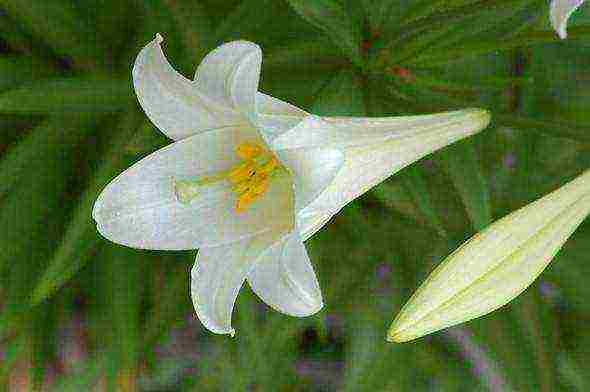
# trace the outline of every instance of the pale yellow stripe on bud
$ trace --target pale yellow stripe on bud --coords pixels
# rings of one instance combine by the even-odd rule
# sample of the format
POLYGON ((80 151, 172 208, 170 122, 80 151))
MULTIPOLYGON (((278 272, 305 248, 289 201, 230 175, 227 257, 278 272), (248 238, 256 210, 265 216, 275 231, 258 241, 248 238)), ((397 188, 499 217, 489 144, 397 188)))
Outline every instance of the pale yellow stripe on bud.
POLYGON ((404 342, 487 314, 508 303, 526 289, 540 275, 578 226, 590 212, 590 170, 574 180, 555 191, 494 223, 470 239, 441 263, 419 288, 392 323, 387 337, 389 341, 404 342))

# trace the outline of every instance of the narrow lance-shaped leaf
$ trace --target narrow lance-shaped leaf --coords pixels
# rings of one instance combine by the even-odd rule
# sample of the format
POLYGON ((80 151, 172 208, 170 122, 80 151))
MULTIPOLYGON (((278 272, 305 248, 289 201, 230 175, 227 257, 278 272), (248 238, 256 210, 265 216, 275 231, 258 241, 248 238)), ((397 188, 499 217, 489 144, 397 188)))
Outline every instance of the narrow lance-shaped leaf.
MULTIPOLYGON (((77 273, 84 265, 88 259, 90 253, 96 246, 100 239, 95 230, 94 224, 91 219, 92 208, 97 196, 107 183, 115 177, 117 173, 129 164, 129 159, 124 158, 125 148, 136 129, 139 113, 134 110, 123 117, 119 133, 112 144, 112 148, 82 196, 59 246, 52 258, 50 263, 40 279, 33 293, 32 299, 33 305, 41 302, 57 290, 77 273)), ((151 126, 145 126, 146 132, 153 132, 151 126)))
POLYGON ((348 15, 343 6, 334 0, 320 0, 311 2, 300 0, 287 0, 294 10, 313 25, 323 30, 328 34, 335 44, 339 46, 346 55, 359 66, 361 63, 360 44, 361 36, 360 27, 355 24, 352 17, 348 15))
POLYGON ((450 255, 426 280, 403 308, 392 324, 388 334, 388 340, 399 342, 408 341, 439 330, 482 316, 508 303, 526 289, 542 272, 574 231, 590 212, 590 170, 557 190, 496 222, 475 236, 450 255))
POLYGON ((418 209, 430 225, 435 228, 439 235, 446 236, 446 231, 444 226, 439 218, 438 214, 434 208, 433 201, 427 187, 426 182, 423 176, 421 168, 417 164, 409 167, 405 170, 404 183, 407 191, 411 196, 414 203, 418 209))
POLYGON ((46 2, 41 2, 33 0, 0 0, 0 6, 28 32, 37 39, 42 41, 60 55, 69 57, 74 60, 74 64, 84 69, 97 70, 104 64, 107 43, 96 39, 96 32, 91 29, 91 25, 83 22, 73 2, 60 0, 54 0, 46 2))
POLYGON ((113 367, 107 370, 107 383, 112 385, 118 384, 122 390, 136 390, 137 370, 140 351, 140 310, 144 278, 149 275, 149 270, 142 265, 146 255, 136 251, 114 245, 103 247, 97 256, 97 262, 100 263, 99 272, 101 274, 98 287, 105 301, 104 310, 107 315, 103 320, 103 328, 110 328, 111 338, 109 344, 114 355, 113 367))
POLYGON ((449 147, 441 152, 440 156, 444 166, 460 196, 474 228, 478 231, 482 230, 492 222, 492 216, 489 191, 486 180, 483 174, 477 158, 475 149, 471 140, 465 140, 449 147))
POLYGON ((0 95, 0 113, 30 114, 35 113, 39 114, 56 113, 87 112, 112 112, 121 110, 131 101, 132 93, 130 81, 119 79, 81 78, 60 78, 29 83, 4 93, 0 95))
POLYGON ((0 231, 0 271, 8 270, 10 277, 5 280, 6 291, 5 302, 0 318, 0 335, 13 326, 15 321, 24 321, 31 309, 28 299, 36 281, 46 262, 46 257, 54 248, 69 212, 64 204, 68 187, 68 182, 71 177, 76 147, 89 128, 94 124, 94 120, 80 118, 72 119, 50 120, 56 129, 52 131, 60 135, 50 146, 37 145, 31 146, 36 152, 20 172, 18 180, 2 199, 2 207, 0 211, 0 227, 6 228, 0 231))
POLYGON ((0 161, 0 198, 4 197, 9 190, 21 179, 30 177, 35 175, 35 170, 34 168, 40 157, 54 156, 60 153, 64 146, 73 145, 80 141, 91 132, 92 128, 88 125, 91 121, 87 118, 72 119, 72 118, 55 117, 36 127, 19 143, 7 151, 0 161))
POLYGON ((364 102, 363 86, 360 78, 351 71, 344 70, 337 73, 336 75, 317 95, 312 108, 313 113, 324 115, 336 116, 341 115, 365 115, 366 113, 364 102))

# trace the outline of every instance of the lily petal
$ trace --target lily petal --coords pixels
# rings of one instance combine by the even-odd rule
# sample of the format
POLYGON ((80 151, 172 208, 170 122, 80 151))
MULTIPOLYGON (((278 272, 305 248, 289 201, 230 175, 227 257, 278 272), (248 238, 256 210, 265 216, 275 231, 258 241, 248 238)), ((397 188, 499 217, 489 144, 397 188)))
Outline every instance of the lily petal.
POLYGON ((136 248, 170 250, 193 249, 224 244, 276 229, 293 226, 293 193, 291 180, 287 177, 274 179, 265 194, 245 211, 237 213, 235 209, 236 197, 229 184, 224 181, 210 186, 203 186, 201 191, 189 205, 178 202, 174 189, 174 180, 195 179, 225 171, 238 163, 234 150, 235 144, 247 141, 261 143, 258 133, 253 128, 224 128, 203 133, 172 144, 144 158, 113 180, 103 191, 95 203, 93 215, 100 233, 113 242, 136 248))
POLYGON ((333 180, 342 166, 344 161, 344 155, 341 151, 334 149, 312 148, 303 148, 301 149, 284 150, 277 152, 278 157, 293 175, 293 179, 295 190, 295 210, 300 211, 315 199, 333 180))
POLYGON ((482 316, 508 303, 526 289, 546 267, 577 227, 590 214, 590 171, 582 175, 559 189, 496 222, 469 240, 442 262, 421 286, 404 307, 393 323, 388 334, 388 340, 400 342, 411 340, 438 330, 482 316))
POLYGON ((170 65, 161 48, 162 37, 158 34, 155 39, 141 50, 135 62, 133 69, 133 79, 135 91, 141 106, 152 122, 166 135, 174 140, 180 140, 206 130, 227 126, 234 126, 247 123, 247 119, 222 101, 217 101, 208 96, 191 81, 180 74, 170 65))
POLYGON ((289 103, 283 101, 279 99, 260 92, 258 92, 256 96, 258 112, 259 115, 282 116, 287 116, 298 117, 300 120, 309 114, 303 110, 289 103))
POLYGON ((461 129, 462 125, 470 119, 485 117, 489 118, 489 113, 480 109, 466 109, 464 110, 454 111, 425 115, 405 116, 381 118, 359 117, 330 117, 308 116, 295 127, 291 128, 273 141, 272 148, 276 150, 309 147, 319 147, 346 148, 360 146, 373 145, 394 139, 413 139, 423 136, 427 136, 441 130, 454 129, 461 129))
POLYGON ((252 42, 244 41, 234 41, 222 45, 215 49, 207 55, 197 69, 195 76, 195 82, 207 95, 224 104, 246 114, 254 114, 256 110, 256 98, 260 75, 262 60, 262 53, 260 47, 252 42))
POLYGON ((300 123, 309 114, 295 106, 273 97, 259 92, 257 95, 257 106, 258 112, 255 119, 256 126, 268 145, 271 145, 275 139, 300 123))
POLYGON ((561 39, 565 39, 567 36, 567 23, 570 17, 584 2, 584 0, 552 0, 550 8, 550 20, 553 27, 558 34, 561 39))
MULTIPOLYGON (((335 128, 342 130, 346 136, 330 135, 326 137, 330 141, 327 145, 344 147, 345 160, 344 164, 330 185, 310 204, 300 214, 319 213, 323 215, 336 212, 345 205, 398 171, 425 156, 456 141, 477 133, 488 125, 491 116, 487 111, 476 109, 469 109, 460 111, 435 115, 408 117, 403 120, 390 119, 389 132, 384 120, 376 121, 374 128, 375 136, 361 130, 361 124, 368 120, 349 119, 345 120, 333 120, 341 123, 335 128), (360 134, 356 140, 353 130, 358 126, 360 134), (406 125, 405 131, 401 126, 405 121, 406 125)), ((318 141, 309 137, 309 144, 314 145, 318 141)), ((301 227, 302 232, 308 231, 309 227, 301 227)))
POLYGON ((254 267, 248 275, 247 279, 254 292, 270 306, 277 311, 293 316, 302 317, 314 314, 321 310, 323 303, 320 287, 305 247, 297 231, 290 234, 264 251, 254 267))
POLYGON ((234 335, 235 331, 231 326, 232 311, 239 291, 247 276, 254 267, 258 258, 263 251, 280 237, 279 233, 271 233, 265 235, 239 241, 230 244, 214 247, 204 247, 199 250, 195 263, 191 271, 191 296, 197 316, 206 328, 215 333, 234 335))
POLYGON ((301 237, 304 242, 310 238, 316 233, 333 217, 334 213, 329 212, 317 211, 311 211, 303 212, 298 213, 296 219, 297 223, 297 227, 300 227, 299 232, 301 237))

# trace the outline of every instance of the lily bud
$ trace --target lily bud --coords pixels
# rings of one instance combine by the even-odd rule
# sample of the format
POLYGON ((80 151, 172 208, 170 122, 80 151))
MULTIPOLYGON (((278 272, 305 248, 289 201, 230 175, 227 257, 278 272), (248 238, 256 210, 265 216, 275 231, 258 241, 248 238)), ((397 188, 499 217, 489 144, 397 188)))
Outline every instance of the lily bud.
POLYGON ((428 334, 487 314, 508 303, 526 289, 542 272, 574 231, 590 212, 590 170, 553 192, 494 223, 462 245, 437 267, 411 298, 394 321, 388 333, 387 340, 397 342, 409 341, 428 334))

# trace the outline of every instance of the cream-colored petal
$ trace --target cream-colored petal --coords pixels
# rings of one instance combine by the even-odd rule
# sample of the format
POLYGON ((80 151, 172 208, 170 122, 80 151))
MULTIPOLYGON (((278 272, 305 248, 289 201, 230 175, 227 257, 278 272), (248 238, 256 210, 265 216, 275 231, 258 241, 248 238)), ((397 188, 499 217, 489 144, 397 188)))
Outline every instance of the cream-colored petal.
POLYGON ((261 253, 280 238, 280 233, 267 233, 267 234, 216 247, 204 247, 199 250, 195 263, 191 271, 191 296, 197 316, 206 328, 215 333, 222 334, 229 334, 233 336, 235 332, 231 325, 232 311, 239 291, 246 277, 255 266, 261 253))
POLYGON ((567 36, 567 24, 570 17, 584 2, 584 0, 552 0, 550 7, 550 20, 553 27, 558 34, 561 39, 565 39, 567 36))
POLYGON ((319 148, 301 148, 278 151, 277 155, 284 165, 289 169, 293 176, 293 180, 295 191, 295 210, 300 211, 312 202, 333 180, 342 166, 344 161, 344 154, 340 151, 335 149, 319 148))
POLYGON ((207 55, 197 69, 195 76, 195 81, 198 87, 211 97, 227 106, 231 107, 242 113, 253 115, 256 111, 257 93, 261 70, 262 54, 260 47, 252 42, 244 41, 232 41, 218 47, 207 55))
POLYGON ((134 248, 172 250, 188 249, 225 244, 247 237, 285 227, 292 227, 294 223, 294 199, 291 180, 287 177, 273 179, 268 190, 245 211, 239 213, 235 211, 236 196, 226 181, 202 187, 198 195, 188 204, 179 202, 174 189, 174 180, 193 180, 228 170, 238 163, 234 150, 236 144, 247 141, 261 143, 258 133, 253 128, 224 128, 203 133, 177 142, 150 155, 128 169, 112 181, 103 191, 95 203, 93 215, 100 233, 111 241, 134 248))
POLYGON ((258 92, 256 96, 257 106, 259 115, 282 116, 290 116, 297 117, 301 119, 309 114, 301 109, 289 103, 283 101, 279 99, 268 95, 261 92, 258 92))
POLYGON ((506 304, 527 288, 545 268, 569 237, 590 212, 590 171, 557 190, 496 222, 482 232, 476 235, 448 257, 419 288, 394 321, 388 334, 388 339, 394 341, 407 341, 444 328, 482 316, 506 304))
POLYGON ((352 136, 346 139, 340 139, 332 138, 334 144, 344 147, 344 164, 332 182, 315 200, 299 213, 306 214, 319 213, 323 215, 336 212, 348 203, 364 193, 396 172, 425 156, 456 141, 472 135, 484 129, 489 124, 490 116, 486 110, 471 109, 442 115, 422 116, 411 125, 411 120, 407 119, 409 132, 401 132, 404 136, 399 136, 399 132, 392 132, 398 136, 384 138, 385 131, 376 131, 380 136, 373 140, 367 135, 358 137, 366 144, 357 144, 352 136), (379 139, 377 143, 372 142, 379 139), (438 125, 435 119, 439 120, 438 125))
POLYGON ((169 63, 164 54, 161 47, 162 37, 158 34, 155 39, 141 50, 135 62, 133 69, 133 81, 136 94, 143 109, 152 122, 165 134, 173 140, 179 140, 210 129, 243 124, 247 123, 247 119, 229 106, 208 96, 191 81, 178 73, 169 63))
POLYGON ((276 138, 297 125, 309 114, 295 106, 275 98, 259 92, 257 95, 257 104, 258 112, 255 121, 256 125, 267 144, 271 145, 276 138))
POLYGON ((302 212, 297 214, 296 219, 296 224, 299 229, 300 235, 304 242, 310 238, 317 232, 325 225, 329 222, 333 215, 334 214, 330 212, 318 211, 310 211, 306 213, 302 212))
POLYGON ((467 109, 456 111, 425 115, 407 116, 380 118, 354 117, 328 117, 308 116, 295 126, 273 140, 271 147, 275 150, 309 147, 349 148, 359 146, 373 145, 396 139, 413 139, 431 134, 444 129, 457 129, 470 121, 480 123, 483 117, 489 119, 489 113, 480 109, 467 109))
POLYGON ((270 306, 278 311, 292 316, 301 317, 307 316, 317 313, 323 306, 323 302, 320 287, 306 250, 297 231, 290 234, 264 251, 258 260, 255 266, 248 275, 247 279, 254 292, 270 306))

